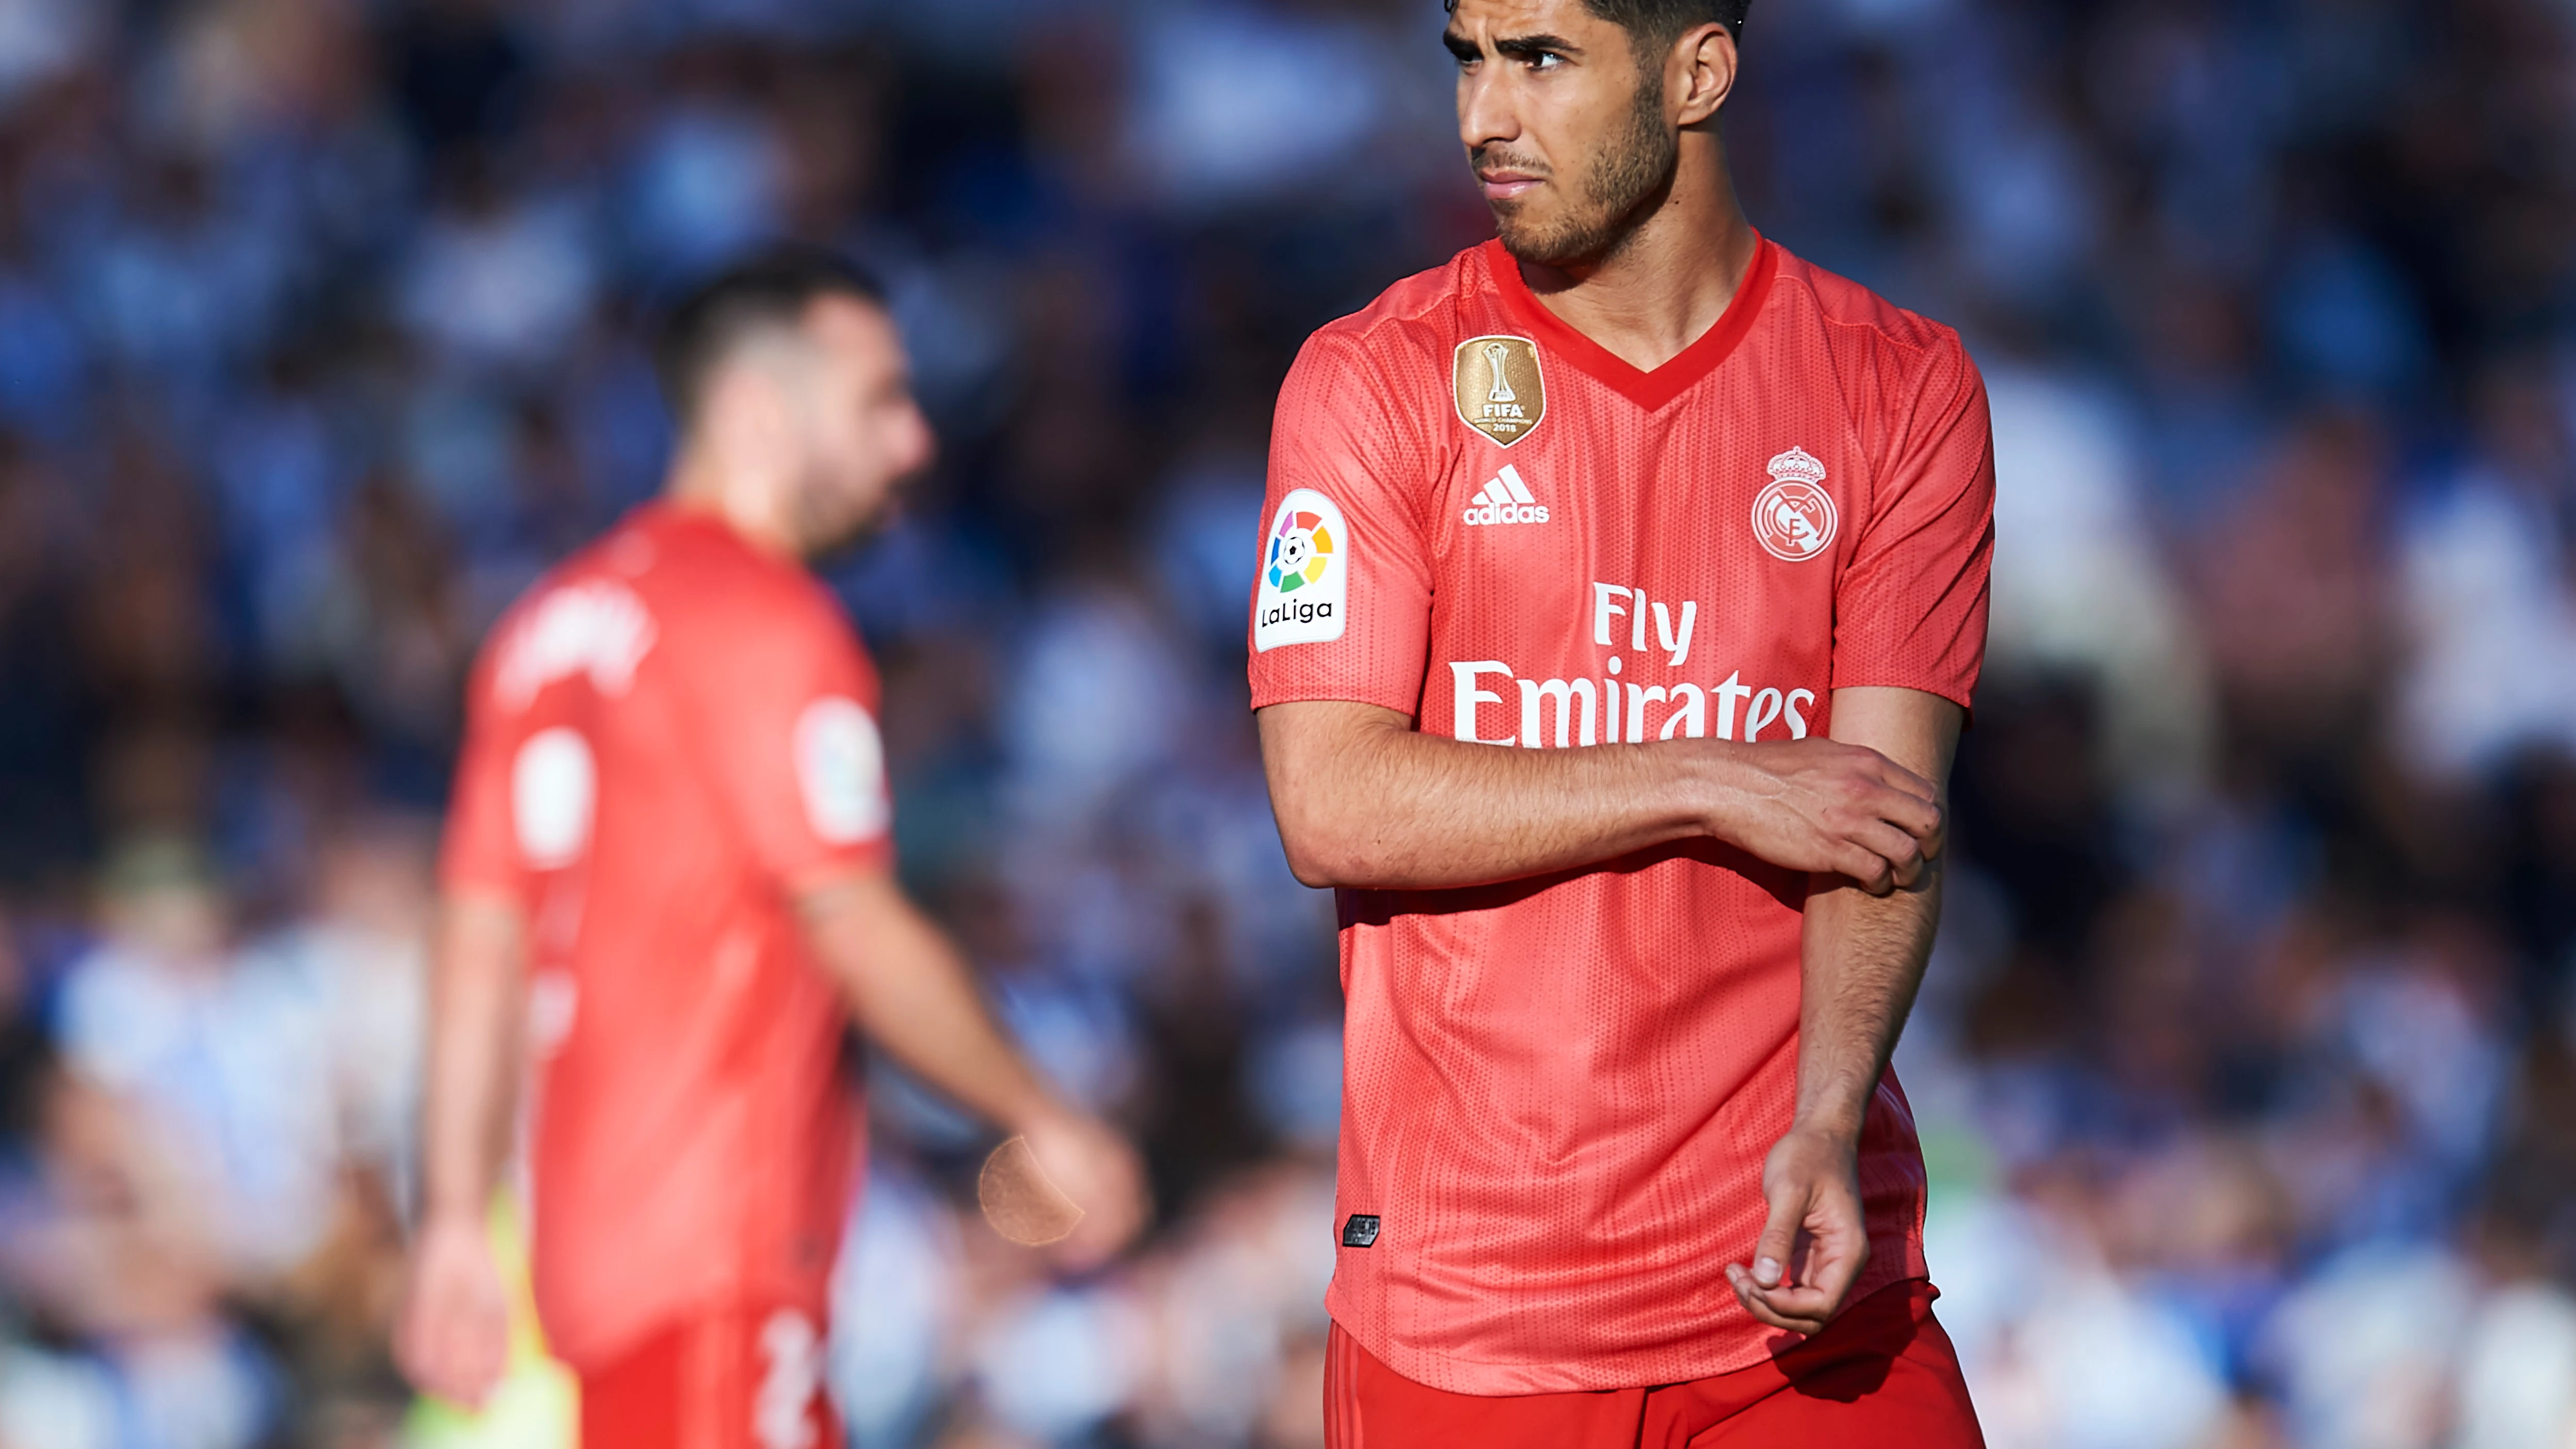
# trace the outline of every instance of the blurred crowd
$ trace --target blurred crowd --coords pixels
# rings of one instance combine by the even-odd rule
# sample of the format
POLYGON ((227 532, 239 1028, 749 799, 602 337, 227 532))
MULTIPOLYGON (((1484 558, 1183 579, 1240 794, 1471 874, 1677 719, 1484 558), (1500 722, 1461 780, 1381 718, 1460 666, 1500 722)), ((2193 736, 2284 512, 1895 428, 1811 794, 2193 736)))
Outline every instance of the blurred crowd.
MULTIPOLYGON (((1242 647, 1271 393, 1305 332, 1488 232, 1456 147, 1437 0, 0 0, 0 1447, 230 1449, 472 1442, 472 1427, 413 1409, 384 1348, 407 1201, 430 864, 470 651, 515 590, 654 488, 668 438, 638 337, 651 301, 765 237, 840 244, 887 276, 945 451, 892 535, 830 573, 883 663, 904 875, 972 949, 1008 1019, 1067 1090, 1131 1125, 1148 1150, 1162 1226, 1123 1267, 1070 1283, 988 1233, 962 1190, 989 1139, 914 1086, 875 1072, 871 1186, 841 1265, 833 1381, 861 1445, 1316 1445, 1339 1055, 1331 904, 1284 869, 1243 707, 1242 647)), ((1949 916, 1901 1058, 1935 1178, 1928 1250, 1992 1443, 2014 1449, 2564 1449, 2576 1431, 2576 4, 2557 0, 1758 0, 1728 132, 1748 210, 1771 237, 1964 330, 1990 381, 2001 475, 1992 660, 1959 768, 1949 916)))

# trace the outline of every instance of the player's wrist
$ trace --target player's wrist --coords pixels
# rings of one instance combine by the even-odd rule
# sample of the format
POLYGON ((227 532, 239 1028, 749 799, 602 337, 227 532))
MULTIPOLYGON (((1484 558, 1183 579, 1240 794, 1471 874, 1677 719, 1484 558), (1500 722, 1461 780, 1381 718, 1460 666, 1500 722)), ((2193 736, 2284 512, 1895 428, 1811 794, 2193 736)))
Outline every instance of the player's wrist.
POLYGON ((465 1195, 433 1192, 424 1197, 415 1232, 420 1236, 458 1232, 481 1235, 486 1220, 488 1203, 482 1195, 465 1195))
POLYGON ((1752 797, 1750 764, 1744 746, 1734 741, 1711 740, 1698 742, 1690 755, 1692 766, 1685 779, 1688 804, 1704 835, 1731 845, 1744 846, 1744 804, 1752 797))
POLYGON ((1026 1102, 1003 1117, 1000 1124, 1009 1134, 1033 1137, 1062 1134, 1078 1129, 1086 1119, 1077 1109, 1042 1092, 1034 1092, 1026 1102))
POLYGON ((1786 1136, 1804 1139, 1817 1145, 1848 1154, 1856 1155, 1865 1117, 1865 1105, 1829 1104, 1801 1105, 1786 1136))

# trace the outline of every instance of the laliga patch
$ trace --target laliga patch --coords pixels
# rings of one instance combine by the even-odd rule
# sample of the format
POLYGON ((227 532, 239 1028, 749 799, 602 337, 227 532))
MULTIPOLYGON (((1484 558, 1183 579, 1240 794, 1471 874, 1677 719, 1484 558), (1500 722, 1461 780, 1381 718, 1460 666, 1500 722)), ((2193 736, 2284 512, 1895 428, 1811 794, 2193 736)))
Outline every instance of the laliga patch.
POLYGON ((1800 448, 1794 447, 1772 458, 1766 466, 1773 481, 1757 496, 1752 512, 1752 527, 1758 543, 1774 556, 1790 563, 1817 557, 1831 545, 1837 530, 1837 512, 1831 496, 1822 486, 1827 476, 1823 463, 1800 448))
POLYGON ((1463 422, 1506 449, 1529 435, 1543 419, 1547 399, 1536 346, 1531 339, 1515 336, 1483 336, 1459 343, 1454 352, 1454 392, 1458 415, 1463 422))
POLYGON ((1347 584, 1351 562, 1349 537, 1340 509, 1319 492, 1299 488, 1286 495, 1265 538, 1255 605, 1254 646, 1257 653, 1286 644, 1325 642, 1341 638, 1347 619, 1347 584))
POLYGON ((890 818, 881 735, 870 714, 854 700, 834 695, 813 701, 798 717, 794 742, 797 773, 809 823, 819 838, 831 844, 855 844, 882 833, 890 818))

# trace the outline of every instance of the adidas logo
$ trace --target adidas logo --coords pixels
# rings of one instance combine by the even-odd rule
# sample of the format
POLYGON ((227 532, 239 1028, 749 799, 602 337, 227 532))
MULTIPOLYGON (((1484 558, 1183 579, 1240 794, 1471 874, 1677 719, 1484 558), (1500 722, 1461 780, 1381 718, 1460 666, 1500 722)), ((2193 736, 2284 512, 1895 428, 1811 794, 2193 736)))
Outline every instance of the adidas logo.
POLYGON ((1537 503, 1529 488, 1513 466, 1505 464, 1495 478, 1489 481, 1463 513, 1462 520, 1467 525, 1487 525, 1521 523, 1543 523, 1549 521, 1549 509, 1537 503))

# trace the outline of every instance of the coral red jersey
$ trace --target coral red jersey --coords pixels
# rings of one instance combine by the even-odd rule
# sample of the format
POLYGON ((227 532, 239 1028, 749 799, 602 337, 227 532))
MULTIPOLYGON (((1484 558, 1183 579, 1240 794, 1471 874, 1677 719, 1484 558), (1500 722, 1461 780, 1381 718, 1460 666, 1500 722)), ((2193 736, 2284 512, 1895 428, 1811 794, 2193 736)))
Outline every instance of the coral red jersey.
POLYGON ((804 949, 790 903, 798 887, 847 871, 887 868, 889 818, 872 668, 836 602, 799 566, 761 553, 716 519, 659 504, 647 506, 536 585, 496 627, 471 681, 468 734, 444 846, 443 885, 452 893, 501 893, 524 907, 532 936, 531 1036, 537 1059, 532 1148, 533 1268, 540 1313, 555 1351, 577 1370, 590 1372, 677 1319, 754 1304, 823 1313, 828 1274, 857 1171, 861 1126, 840 1061, 845 1019, 837 995, 804 949))
MULTIPOLYGON (((1496 242, 1407 280, 1307 342, 1279 399, 1251 636, 1253 706, 1300 700, 1362 701, 1409 714, 1421 731, 1502 748, 1572 748, 1695 737, 1782 741, 1825 731, 1836 687, 1901 685, 1967 703, 1982 660, 1992 539, 1992 445, 1982 382, 1954 334, 1763 242, 1732 304, 1710 331, 1663 367, 1641 373, 1552 316, 1496 242)), ((1742 1312, 1721 1271, 1750 1257, 1764 1219, 1760 1164, 1793 1115, 1804 878, 1709 841, 1660 848, 1584 870, 1463 890, 1342 892, 1341 964, 1348 1011, 1332 1315, 1369 1352, 1407 1378, 1457 1393, 1514 1394, 1677 1383, 1760 1363, 1782 1337, 1742 1312)), ((1908 1107, 1891 1073, 1868 1112, 1859 1165, 1872 1253, 1852 1296, 1927 1273, 1919 1242, 1926 1179, 1908 1107)))

